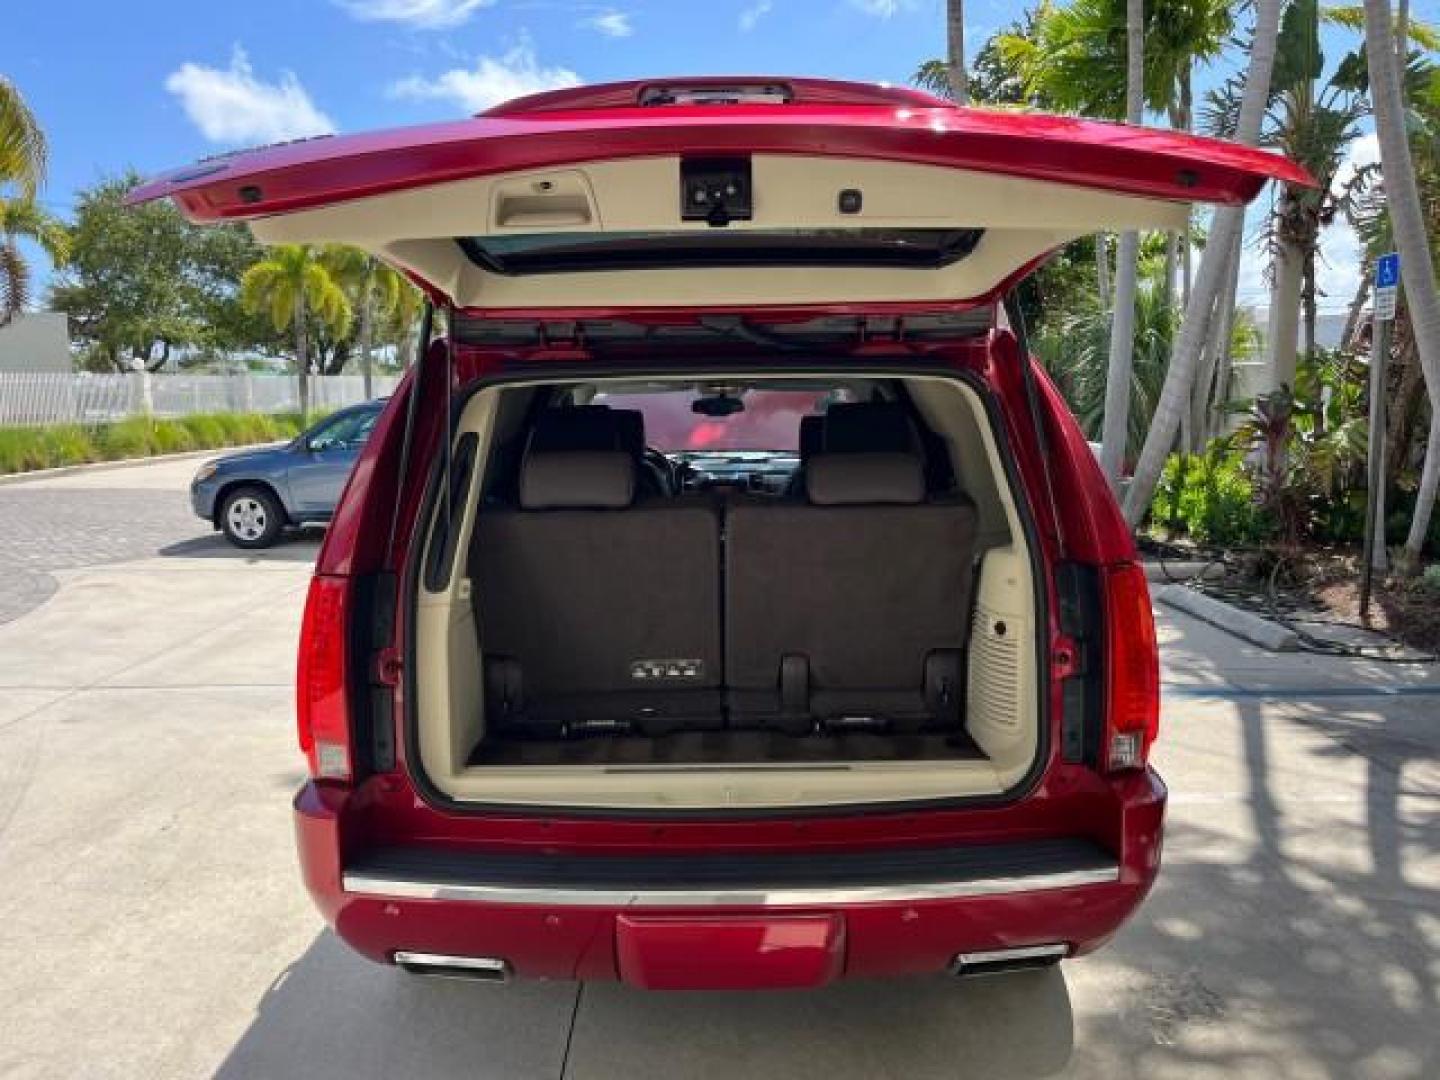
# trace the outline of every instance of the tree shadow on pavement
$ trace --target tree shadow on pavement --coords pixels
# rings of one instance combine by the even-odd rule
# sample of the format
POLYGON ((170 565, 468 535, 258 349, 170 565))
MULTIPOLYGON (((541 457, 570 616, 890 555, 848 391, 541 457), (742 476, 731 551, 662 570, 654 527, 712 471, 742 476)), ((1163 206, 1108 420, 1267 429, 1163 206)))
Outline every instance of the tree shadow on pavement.
MULTIPOLYGON (((1168 732, 1192 765, 1180 778, 1191 788, 1172 791, 1164 868, 1143 910, 1100 961, 1108 1008, 1079 1015, 1075 1071, 1118 1079, 1205 1075, 1423 1078, 1440 1075, 1440 969, 1434 962, 1440 931, 1440 727, 1421 719, 1434 707, 1420 699, 1288 695, 1284 699, 1248 696, 1186 711, 1186 728, 1168 732)), ((1074 988, 1092 1010, 1097 994, 1078 981, 1074 988)))
POLYGON ((962 981, 943 977, 843 983, 817 991, 748 993, 658 993, 632 990, 615 984, 515 983, 504 987, 411 977, 356 957, 330 933, 324 933, 273 983, 259 1004, 254 1020, 215 1074, 222 1080, 282 1077, 501 1077, 511 1080, 530 1077, 717 1078, 786 1076, 839 1080, 846 1077, 1045 1077, 1061 1072, 1073 1046, 1071 1007, 1064 979, 1058 969, 962 981))

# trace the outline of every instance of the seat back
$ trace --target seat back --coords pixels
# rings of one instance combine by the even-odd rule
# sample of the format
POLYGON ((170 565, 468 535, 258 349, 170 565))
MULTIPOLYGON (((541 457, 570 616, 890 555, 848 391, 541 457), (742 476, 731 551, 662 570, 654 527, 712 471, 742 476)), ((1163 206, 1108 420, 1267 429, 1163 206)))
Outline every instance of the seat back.
POLYGON ((725 554, 726 624, 726 670, 733 712, 753 715, 802 710, 819 717, 851 713, 924 716, 935 708, 927 689, 936 677, 936 657, 943 658, 945 671, 957 670, 968 632, 977 518, 974 507, 964 498, 927 499, 923 463, 903 412, 893 405, 844 406, 834 431, 828 417, 823 448, 805 463, 807 504, 736 502, 727 517, 725 554))
MULTIPOLYGON (((479 517, 470 559, 481 646, 487 661, 487 695, 492 710, 545 725, 600 719, 646 722, 698 711, 719 716, 718 689, 721 679, 718 515, 709 502, 636 498, 636 461, 617 439, 614 449, 574 449, 585 440, 541 428, 533 435, 521 467, 519 508, 487 508, 479 517), (694 694, 710 690, 714 703, 696 704, 694 694)), ((580 420, 593 439, 608 422, 597 409, 580 420)))

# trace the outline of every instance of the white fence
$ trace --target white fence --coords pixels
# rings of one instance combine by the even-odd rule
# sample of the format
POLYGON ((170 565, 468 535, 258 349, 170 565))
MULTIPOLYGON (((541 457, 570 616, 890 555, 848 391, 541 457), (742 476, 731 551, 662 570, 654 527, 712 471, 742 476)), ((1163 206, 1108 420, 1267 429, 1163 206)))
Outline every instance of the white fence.
MULTIPOLYGON (((298 378, 280 375, 239 375, 0 373, 0 425, 34 425, 60 423, 103 423, 145 414, 163 417, 216 412, 290 412, 299 410, 298 378)), ((359 402, 365 394, 361 375, 310 376, 310 408, 328 410, 359 402)), ((391 393, 398 382, 398 376, 374 376, 371 393, 379 397, 391 393)))

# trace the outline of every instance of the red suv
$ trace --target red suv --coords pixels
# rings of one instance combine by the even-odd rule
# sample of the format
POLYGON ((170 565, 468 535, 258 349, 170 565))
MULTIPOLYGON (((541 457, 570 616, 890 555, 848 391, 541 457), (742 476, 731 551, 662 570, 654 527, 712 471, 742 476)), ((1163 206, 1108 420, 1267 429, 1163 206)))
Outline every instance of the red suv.
POLYGON ((1050 252, 1093 229, 1185 229, 1192 201, 1244 204, 1272 177, 1303 182, 1305 174, 1272 154, 1167 132, 1019 113, 964 110, 916 91, 810 79, 700 79, 576 88, 512 101, 474 119, 418 129, 302 141, 210 161, 150 183, 134 198, 172 197, 194 221, 245 220, 265 243, 357 245, 402 270, 429 295, 422 356, 383 414, 349 481, 318 559, 299 642, 298 729, 312 776, 294 800, 303 878, 335 932, 370 959, 433 975, 610 979, 656 988, 815 986, 838 977, 986 971, 1051 963, 1101 946, 1139 905, 1158 871, 1165 788, 1146 760, 1158 726, 1157 650, 1146 584, 1129 535, 1080 429, 1027 351, 1013 290, 1050 252))

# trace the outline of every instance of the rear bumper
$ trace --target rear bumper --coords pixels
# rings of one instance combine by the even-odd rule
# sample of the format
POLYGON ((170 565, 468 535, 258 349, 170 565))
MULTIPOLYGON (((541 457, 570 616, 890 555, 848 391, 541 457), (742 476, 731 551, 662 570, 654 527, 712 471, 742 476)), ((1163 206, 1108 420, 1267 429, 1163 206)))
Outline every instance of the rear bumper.
POLYGON ((1151 772, 1127 780, 1118 853, 1081 837, 942 849, 815 855, 674 858, 459 855, 427 849, 357 850, 356 838, 345 836, 345 791, 309 784, 295 800, 303 877, 318 906, 341 938, 370 959, 389 964, 397 950, 503 960, 518 978, 614 979, 650 985, 647 948, 685 959, 685 986, 814 985, 834 977, 896 976, 946 970, 958 954, 1062 943, 1075 956, 1102 945, 1141 903, 1158 870, 1165 788, 1151 772), (774 964, 775 941, 803 937, 806 927, 825 927, 821 952, 799 950, 792 968, 774 964), (755 966, 736 965, 737 941, 754 941, 755 966), (813 974, 795 982, 800 967, 813 974))

